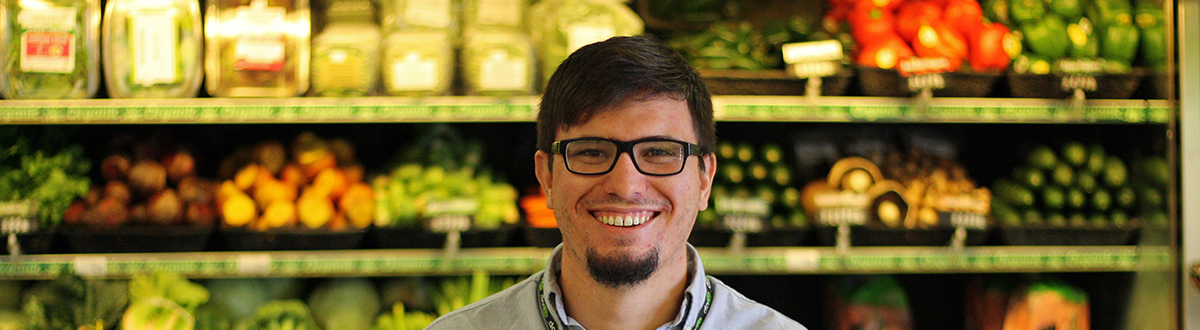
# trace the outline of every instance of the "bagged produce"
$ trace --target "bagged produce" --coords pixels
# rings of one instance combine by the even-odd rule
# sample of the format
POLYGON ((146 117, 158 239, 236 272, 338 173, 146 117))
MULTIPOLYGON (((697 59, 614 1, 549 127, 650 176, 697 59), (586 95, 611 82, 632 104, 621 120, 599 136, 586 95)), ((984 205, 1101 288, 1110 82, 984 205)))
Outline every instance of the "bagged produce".
POLYGON ((544 0, 533 5, 530 16, 535 18, 530 25, 531 34, 538 47, 542 65, 543 86, 557 68, 559 64, 580 47, 616 36, 628 36, 641 34, 644 29, 644 24, 640 17, 621 1, 609 0, 544 0))
POLYGON ((203 42, 198 2, 178 0, 158 2, 130 1, 109 1, 106 6, 103 28, 103 62, 108 93, 111 98, 143 98, 194 97, 201 87, 203 42))
POLYGON ((3 68, 0 72, 0 96, 10 99, 69 99, 88 98, 94 95, 99 87, 100 67, 100 1, 88 0, 39 0, 35 1, 5 1, 0 13, 0 42, 7 48, 0 53, 0 62, 3 68))

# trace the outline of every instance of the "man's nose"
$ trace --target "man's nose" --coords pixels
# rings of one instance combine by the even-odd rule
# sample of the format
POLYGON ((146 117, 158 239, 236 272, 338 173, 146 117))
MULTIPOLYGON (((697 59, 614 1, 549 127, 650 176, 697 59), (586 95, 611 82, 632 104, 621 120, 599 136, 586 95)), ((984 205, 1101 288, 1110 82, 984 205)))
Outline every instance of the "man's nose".
POLYGON ((613 194, 624 197, 632 197, 644 191, 646 175, 642 174, 637 169, 632 156, 626 153, 619 154, 616 163, 611 171, 605 175, 604 185, 607 192, 613 194))

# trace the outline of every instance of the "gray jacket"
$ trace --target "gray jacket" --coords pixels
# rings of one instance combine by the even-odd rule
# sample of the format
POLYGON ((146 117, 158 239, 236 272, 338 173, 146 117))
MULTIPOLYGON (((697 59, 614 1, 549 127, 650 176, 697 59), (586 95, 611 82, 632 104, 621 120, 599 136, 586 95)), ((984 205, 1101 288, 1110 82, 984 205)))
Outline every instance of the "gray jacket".
MULTIPOLYGON (((486 329, 510 329, 533 330, 542 329, 585 330, 565 313, 555 276, 546 276, 557 273, 543 270, 503 291, 442 316, 425 329, 435 330, 486 329), (543 314, 539 299, 546 308, 547 313, 543 314), (539 285, 543 286, 539 297, 539 285)), ((745 297, 715 278, 706 276, 696 250, 689 245, 689 262, 692 281, 689 285, 678 316, 675 320, 658 328, 660 330, 693 329, 703 312, 709 283, 711 283, 712 301, 701 323, 701 330, 768 329, 787 329, 806 330, 803 326, 773 309, 745 297)), ((547 266, 548 271, 558 269, 561 253, 561 245, 553 251, 547 266)))

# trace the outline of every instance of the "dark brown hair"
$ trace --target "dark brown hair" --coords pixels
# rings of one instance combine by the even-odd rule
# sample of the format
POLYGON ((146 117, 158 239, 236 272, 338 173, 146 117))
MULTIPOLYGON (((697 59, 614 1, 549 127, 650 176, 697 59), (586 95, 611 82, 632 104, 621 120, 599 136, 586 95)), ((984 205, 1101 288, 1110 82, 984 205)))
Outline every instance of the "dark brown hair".
POLYGON ((561 63, 549 80, 542 98, 537 119, 537 149, 549 152, 550 145, 555 141, 557 130, 585 123, 598 113, 611 109, 628 100, 645 99, 660 96, 665 96, 687 101, 698 143, 705 153, 711 153, 715 148, 716 136, 711 97, 699 74, 678 52, 647 36, 615 37, 580 48, 561 63))

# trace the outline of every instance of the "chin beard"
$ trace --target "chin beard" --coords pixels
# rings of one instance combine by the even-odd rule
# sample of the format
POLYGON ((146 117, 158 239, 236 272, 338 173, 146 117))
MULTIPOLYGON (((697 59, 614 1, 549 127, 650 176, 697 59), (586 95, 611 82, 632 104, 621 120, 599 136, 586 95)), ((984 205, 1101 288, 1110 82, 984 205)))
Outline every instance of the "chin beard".
POLYGON ((592 278, 604 286, 615 289, 633 287, 645 281, 659 267, 659 252, 656 248, 639 259, 623 254, 603 256, 590 248, 587 253, 587 267, 592 278))

